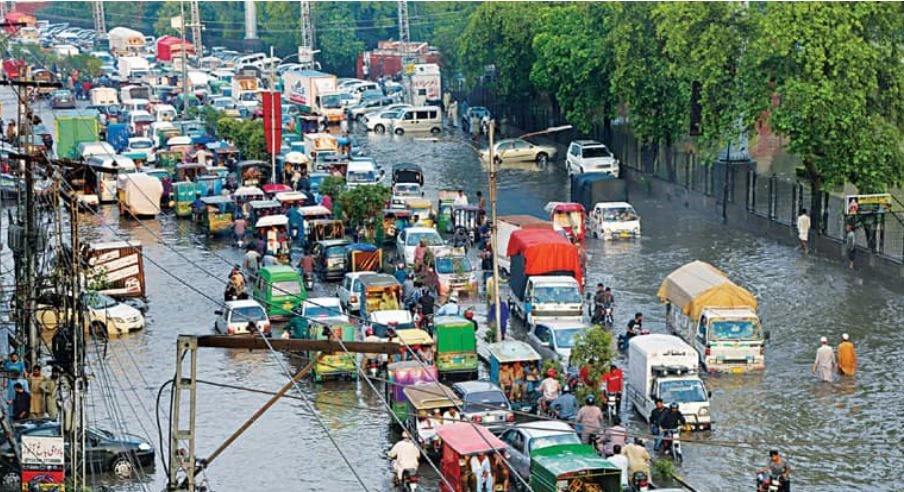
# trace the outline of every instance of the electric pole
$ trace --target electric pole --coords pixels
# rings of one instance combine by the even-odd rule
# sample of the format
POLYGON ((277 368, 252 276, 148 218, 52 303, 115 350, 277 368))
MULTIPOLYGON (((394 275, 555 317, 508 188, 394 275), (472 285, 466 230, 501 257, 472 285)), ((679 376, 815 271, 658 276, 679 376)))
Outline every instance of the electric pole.
POLYGON ((0 1, 0 17, 5 17, 8 11, 8 6, 6 1, 0 1))
POLYGON ((488 130, 489 183, 489 190, 491 209, 491 239, 493 267, 493 287, 494 311, 496 326, 496 342, 502 341, 502 332, 501 303, 499 297, 499 286, 500 280, 498 260, 497 208, 497 182, 496 159, 494 152, 494 133, 495 121, 490 119, 488 130))
POLYGON ((399 38, 402 43, 409 43, 410 41, 409 19, 408 15, 407 2, 404 0, 399 0, 398 4, 399 32, 399 38))
POLYGON ((189 102, 187 68, 187 53, 185 48, 186 42, 186 35, 185 31, 186 25, 185 21, 184 0, 180 0, 180 22, 181 44, 181 58, 182 62, 181 66, 182 78, 182 119, 185 120, 189 106, 189 102))
POLYGON ((202 33, 202 27, 198 0, 192 0, 190 3, 190 10, 191 22, 190 26, 192 30, 192 41, 196 55, 200 60, 203 56, 202 33))
POLYGON ((96 0, 91 3, 93 3, 94 25, 96 33, 99 37, 106 34, 105 17, 104 11, 103 0, 96 0))
POLYGON ((312 6, 310 1, 306 0, 300 1, 300 24, 301 36, 300 45, 298 49, 298 57, 299 63, 306 69, 314 69, 313 59, 315 51, 315 31, 312 13, 312 6))
POLYGON ((258 43, 256 12, 256 8, 254 0, 244 0, 244 7, 245 36, 244 37, 246 49, 250 50, 252 47, 256 47, 258 43))

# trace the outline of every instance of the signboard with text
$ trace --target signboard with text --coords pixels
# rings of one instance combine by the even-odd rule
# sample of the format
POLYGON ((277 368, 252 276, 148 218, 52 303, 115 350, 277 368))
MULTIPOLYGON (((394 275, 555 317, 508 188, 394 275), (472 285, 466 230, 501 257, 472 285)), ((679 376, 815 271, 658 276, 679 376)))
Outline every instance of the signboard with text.
POLYGON ((845 215, 852 216, 863 215, 882 214, 892 211, 893 201, 891 194, 883 194, 853 195, 845 195, 845 215))
POLYGON ((62 486, 65 482, 65 446, 64 437, 26 436, 21 438, 21 483, 23 491, 40 490, 63 490, 56 486, 62 486))

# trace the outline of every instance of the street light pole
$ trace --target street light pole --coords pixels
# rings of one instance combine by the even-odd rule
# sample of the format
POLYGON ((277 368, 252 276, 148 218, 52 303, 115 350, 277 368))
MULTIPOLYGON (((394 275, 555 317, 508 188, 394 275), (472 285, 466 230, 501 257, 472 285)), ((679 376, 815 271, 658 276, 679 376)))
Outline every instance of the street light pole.
POLYGON ((271 182, 277 183, 276 164, 276 155, 278 151, 276 136, 276 123, 277 93, 275 87, 276 82, 274 56, 274 47, 270 46, 270 68, 269 79, 270 101, 271 109, 270 107, 271 145, 271 182))
POLYGON ((499 297, 499 285, 500 281, 498 259, 497 242, 497 184, 496 165, 494 151, 494 134, 495 120, 490 120, 488 129, 489 145, 488 153, 489 161, 489 191, 491 207, 491 240, 493 259, 493 285, 494 311, 496 323, 496 342, 502 341, 501 301, 499 297))

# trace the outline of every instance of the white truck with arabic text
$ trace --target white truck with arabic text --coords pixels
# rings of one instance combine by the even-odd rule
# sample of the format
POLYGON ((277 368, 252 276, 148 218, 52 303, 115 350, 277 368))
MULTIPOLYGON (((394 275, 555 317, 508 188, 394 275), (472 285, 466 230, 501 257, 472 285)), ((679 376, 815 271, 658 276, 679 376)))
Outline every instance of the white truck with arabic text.
POLYGON ((291 102, 298 105, 303 113, 320 116, 326 116, 329 123, 338 124, 343 118, 343 112, 342 101, 340 96, 341 92, 337 87, 337 80, 335 75, 325 73, 313 70, 295 70, 284 73, 282 77, 284 96, 291 102))

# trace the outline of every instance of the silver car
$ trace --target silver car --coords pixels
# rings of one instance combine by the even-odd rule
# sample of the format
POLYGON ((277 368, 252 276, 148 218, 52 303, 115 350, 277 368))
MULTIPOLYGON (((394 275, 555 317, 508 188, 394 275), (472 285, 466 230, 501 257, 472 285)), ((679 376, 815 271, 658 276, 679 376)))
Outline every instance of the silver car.
POLYGON ((469 381, 454 384, 452 388, 456 395, 463 401, 462 414, 466 420, 483 425, 493 431, 502 431, 516 419, 510 404, 502 390, 496 385, 487 381, 469 381))
POLYGON ((524 477, 530 477, 531 451, 555 445, 570 444, 581 444, 581 440, 574 429, 568 423, 555 421, 536 421, 520 424, 507 430, 500 435, 501 440, 506 444, 509 456, 508 460, 515 472, 524 477))

